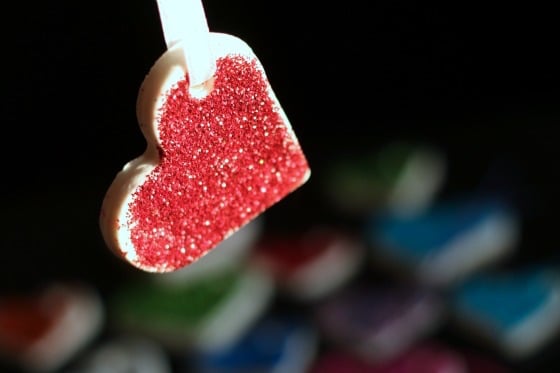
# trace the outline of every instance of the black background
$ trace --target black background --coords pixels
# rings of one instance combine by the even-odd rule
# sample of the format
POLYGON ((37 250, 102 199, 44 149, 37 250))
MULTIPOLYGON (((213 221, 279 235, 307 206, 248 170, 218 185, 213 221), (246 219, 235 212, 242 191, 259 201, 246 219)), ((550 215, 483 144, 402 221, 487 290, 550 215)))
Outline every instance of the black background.
MULTIPOLYGON (((513 261, 521 263, 554 259, 558 250, 557 225, 557 160, 560 153, 556 131, 560 120, 557 27, 554 10, 537 4, 450 2, 443 4, 411 1, 335 2, 208 0, 203 2, 211 31, 230 33, 246 41, 257 54, 310 162, 314 174, 304 188, 269 212, 270 220, 280 225, 290 217, 290 224, 301 227, 325 218, 317 191, 323 190, 321 175, 333 160, 348 154, 373 150, 394 139, 408 139, 429 143, 444 151, 448 158, 448 173, 444 194, 466 191, 484 184, 511 196, 524 215, 521 249, 513 261)), ((2 185, 0 250, 3 254, 0 286, 3 291, 24 290, 54 279, 80 279, 94 283, 103 291, 110 291, 118 280, 134 271, 110 254, 102 242, 97 221, 101 199, 119 168, 144 150, 145 144, 136 122, 135 103, 139 85, 153 63, 165 50, 155 0, 109 1, 18 2, 2 6, 2 133, 1 137, 2 185)), ((555 363, 548 357, 539 367, 555 363)))

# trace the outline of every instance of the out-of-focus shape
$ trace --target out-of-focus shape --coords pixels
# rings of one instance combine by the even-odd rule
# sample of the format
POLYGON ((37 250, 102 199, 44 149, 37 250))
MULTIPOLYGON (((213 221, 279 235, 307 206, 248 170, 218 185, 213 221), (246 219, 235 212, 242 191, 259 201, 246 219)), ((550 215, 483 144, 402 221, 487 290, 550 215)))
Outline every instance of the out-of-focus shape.
POLYGON ((350 372, 371 373, 433 373, 437 372, 454 373, 469 373, 461 355, 452 349, 439 343, 431 342, 426 342, 410 349, 390 360, 378 363, 373 363, 343 351, 330 351, 319 357, 314 363, 309 373, 346 373, 350 372))
POLYGON ((192 360, 196 373, 236 373, 259 372, 290 373, 306 373, 315 356, 318 346, 318 341, 316 333, 312 326, 304 319, 290 315, 266 315, 259 322, 237 341, 220 349, 198 354, 192 360))
POLYGON ((69 362, 79 351, 90 343, 98 334, 103 324, 104 318, 104 309, 101 299, 96 290, 85 284, 69 283, 51 283, 30 294, 19 294, 0 298, 0 354, 26 371, 37 372, 53 372, 69 362))
POLYGON ((284 294, 300 301, 314 301, 326 296, 350 280, 358 270, 365 255, 365 244, 360 239, 338 229, 321 226, 316 226, 302 234, 282 235, 267 235, 256 246, 251 260, 252 264, 272 275, 279 289, 284 294))
POLYGON ((98 346, 90 351, 73 367, 66 371, 66 373, 172 373, 172 368, 170 358, 162 347, 152 340, 136 336, 119 336, 98 346))
POLYGON ((435 204, 421 214, 409 216, 388 213, 375 215, 367 226, 366 233, 371 249, 374 265, 385 267, 420 281, 426 285, 441 286, 448 286, 483 268, 509 256, 516 247, 520 236, 520 226, 517 212, 511 206, 497 199, 481 198, 467 198, 443 201, 435 204))
POLYGON ((539 267, 528 267, 518 270, 480 274, 468 280, 454 291, 451 304, 453 317, 460 329, 476 340, 496 348, 509 358, 520 359, 526 358, 537 352, 560 332, 560 276, 554 271, 539 267))
POLYGON ((119 330, 137 333, 154 338, 172 351, 184 352, 187 348, 215 348, 230 343, 244 333, 266 309, 274 293, 273 282, 266 273, 254 270, 243 270, 235 269, 216 273, 187 282, 164 286, 156 281, 135 282, 127 284, 117 291, 111 304, 112 308, 113 326, 119 330))
POLYGON ((430 291, 401 285, 374 286, 366 284, 360 284, 343 289, 323 303, 316 307, 316 314, 317 324, 324 338, 332 344, 370 361, 381 361, 393 358, 419 340, 434 332, 440 324, 443 308, 441 300, 438 296, 430 291))
POLYGON ((325 184, 327 198, 337 210, 345 214, 358 215, 368 214, 372 211, 380 209, 392 211, 401 214, 414 214, 428 207, 443 184, 446 172, 446 160, 443 154, 432 146, 403 141, 390 143, 375 152, 364 155, 349 156, 334 162, 326 176, 325 184))

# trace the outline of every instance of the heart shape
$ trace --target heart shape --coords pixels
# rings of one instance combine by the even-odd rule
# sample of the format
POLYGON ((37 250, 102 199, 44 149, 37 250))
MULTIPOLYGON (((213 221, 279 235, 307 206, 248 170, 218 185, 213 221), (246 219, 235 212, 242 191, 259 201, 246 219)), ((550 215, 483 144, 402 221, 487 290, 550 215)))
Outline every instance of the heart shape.
POLYGON ((188 75, 183 67, 181 45, 171 48, 157 61, 142 84, 137 105, 138 121, 148 144, 145 153, 127 164, 117 175, 106 194, 101 211, 100 222, 102 234, 109 247, 121 257, 140 269, 151 272, 169 272, 183 267, 197 260, 222 241, 307 181, 310 175, 308 164, 288 120, 270 86, 262 66, 250 48, 243 41, 230 35, 210 33, 211 46, 216 59, 216 72, 213 79, 200 88, 203 95, 195 95, 194 87, 189 87, 188 75))

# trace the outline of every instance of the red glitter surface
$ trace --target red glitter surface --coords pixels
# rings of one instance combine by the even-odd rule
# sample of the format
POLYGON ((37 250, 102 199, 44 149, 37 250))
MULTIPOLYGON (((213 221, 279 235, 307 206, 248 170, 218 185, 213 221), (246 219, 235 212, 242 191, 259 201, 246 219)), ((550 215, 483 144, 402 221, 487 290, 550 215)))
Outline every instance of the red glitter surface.
POLYGON ((189 95, 187 78, 179 82, 168 94, 157 123, 160 139, 160 162, 134 194, 127 218, 140 267, 169 271, 184 267, 199 258, 224 239, 305 182, 309 169, 306 159, 297 141, 286 125, 277 104, 272 98, 268 81, 254 59, 250 60, 242 56, 229 56, 218 60, 213 90, 205 97, 200 99, 189 95))

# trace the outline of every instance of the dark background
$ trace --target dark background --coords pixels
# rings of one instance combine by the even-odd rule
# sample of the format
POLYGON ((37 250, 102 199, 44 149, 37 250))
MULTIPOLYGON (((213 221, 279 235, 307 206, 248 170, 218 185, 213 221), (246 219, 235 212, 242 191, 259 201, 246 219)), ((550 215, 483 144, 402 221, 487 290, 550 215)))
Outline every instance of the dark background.
MULTIPOLYGON (((557 160, 560 153, 556 131, 560 118, 556 12, 532 2, 523 4, 430 3, 409 1, 341 2, 209 0, 203 2, 211 31, 230 33, 246 41, 257 54, 314 170, 310 182, 292 197, 269 211, 270 220, 279 225, 288 217, 295 226, 325 219, 318 194, 323 188, 321 176, 332 161, 347 154, 371 151, 397 138, 433 144, 448 156, 448 175, 443 193, 455 194, 484 185, 511 196, 523 214, 522 247, 513 262, 545 261, 557 256, 557 160)), ((103 291, 110 291, 116 282, 133 271, 104 248, 97 224, 99 209, 105 191, 121 167, 144 150, 145 142, 136 124, 135 105, 138 88, 148 70, 165 49, 155 0, 129 1, 12 2, 2 7, 2 132, 1 156, 3 161, 0 248, 4 265, 0 277, 2 291, 24 290, 54 279, 81 279, 95 283, 103 291)))

